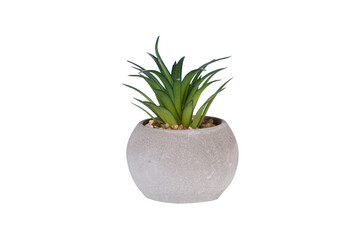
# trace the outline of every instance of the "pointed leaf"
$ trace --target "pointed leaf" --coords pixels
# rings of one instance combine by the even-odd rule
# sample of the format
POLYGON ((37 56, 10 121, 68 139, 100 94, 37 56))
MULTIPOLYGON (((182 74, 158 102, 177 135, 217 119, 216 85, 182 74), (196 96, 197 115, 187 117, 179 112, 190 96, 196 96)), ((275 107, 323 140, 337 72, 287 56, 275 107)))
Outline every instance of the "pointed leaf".
POLYGON ((157 85, 162 88, 163 88, 161 84, 158 81, 151 73, 145 71, 147 70, 133 62, 129 61, 128 62, 136 66, 138 67, 132 67, 141 72, 142 72, 157 85))
POLYGON ((134 99, 143 104, 151 110, 162 122, 165 122, 165 119, 163 115, 162 111, 159 110, 157 105, 153 104, 153 103, 140 100, 136 98, 134 98, 134 99))
MULTIPOLYGON (((159 86, 150 79, 144 76, 140 75, 130 75, 128 76, 136 77, 140 77, 144 79, 145 79, 145 80, 149 85, 152 89, 154 91, 155 89, 164 90, 165 90, 163 86, 160 83, 160 86, 159 86)), ((160 105, 162 105, 161 99, 159 99, 157 95, 155 95, 160 105)))
POLYGON ((178 123, 174 116, 170 111, 165 108, 161 106, 156 106, 156 105, 149 102, 142 101, 138 99, 134 98, 138 101, 142 103, 152 110, 158 117, 162 122, 167 123, 171 126, 173 125, 177 125, 178 123))
POLYGON ((138 89, 134 87, 123 83, 123 85, 128 87, 138 92, 146 98, 149 102, 154 103, 149 97, 138 89))
POLYGON ((174 92, 174 104, 176 109, 179 116, 180 118, 182 115, 182 109, 181 92, 181 80, 174 80, 173 90, 174 92))
POLYGON ((191 101, 193 101, 194 105, 193 103, 194 107, 195 107, 197 103, 200 96, 205 89, 213 83, 221 80, 215 80, 213 81, 212 81, 203 85, 200 89, 197 90, 199 91, 196 91, 191 101))
POLYGON ((167 123, 171 126, 173 125, 177 125, 178 124, 175 118, 171 112, 165 108, 160 106, 156 106, 156 105, 149 102, 142 101, 135 98, 138 101, 142 103, 153 111, 158 117, 162 122, 167 123))
POLYGON ((164 105, 164 107, 170 111, 174 116, 177 122, 180 122, 180 118, 174 105, 174 104, 171 99, 169 95, 165 92, 161 90, 154 90, 155 94, 159 97, 164 105))
POLYGON ((141 109, 146 113, 156 122, 158 126, 161 126, 159 122, 147 111, 145 109, 134 103, 131 103, 141 109))
POLYGON ((138 68, 142 70, 144 70, 144 68, 143 68, 137 64, 131 61, 128 60, 126 61, 134 65, 138 68))
POLYGON ((202 82, 206 80, 207 83, 216 73, 217 73, 227 68, 221 68, 210 72, 204 76, 200 78, 196 79, 195 77, 191 84, 189 90, 190 91, 189 96, 195 95, 194 94, 197 90, 199 86, 200 86, 202 82))
POLYGON ((218 72, 226 68, 222 68, 213 71, 207 74, 203 77, 195 82, 194 81, 194 85, 190 87, 188 95, 186 100, 185 103, 186 104, 193 98, 195 94, 198 90, 198 88, 204 80, 206 84, 217 72, 218 72))
POLYGON ((130 75, 128 76, 135 77, 139 77, 144 79, 149 85, 152 89, 159 89, 164 90, 164 88, 160 83, 156 82, 149 78, 145 76, 141 75, 130 75))
POLYGON ((162 106, 158 107, 162 113, 165 119, 165 123, 167 123, 171 126, 170 127, 174 125, 179 125, 179 123, 176 119, 176 118, 169 110, 164 107, 160 107, 162 106))
POLYGON ((220 91, 222 91, 223 90, 225 85, 234 78, 231 78, 228 80, 218 88, 217 92, 220 91))
POLYGON ((162 71, 161 66, 158 59, 157 58, 157 57, 150 53, 148 53, 152 58, 155 62, 157 66, 160 71, 160 73, 161 71, 163 75, 164 73, 162 71))
POLYGON ((187 93, 189 86, 189 84, 195 75, 200 71, 201 71, 200 69, 196 69, 191 71, 184 77, 184 78, 182 82, 181 96, 182 102, 182 107, 184 107, 186 99, 187 99, 187 93))
POLYGON ((182 123, 184 128, 188 128, 191 122, 191 120, 193 112, 193 101, 190 101, 185 107, 183 111, 182 119, 182 123))
POLYGON ((177 65, 176 61, 175 61, 172 67, 171 75, 173 80, 175 79, 175 73, 176 65, 177 65))
POLYGON ((165 77, 165 76, 160 73, 160 72, 153 70, 144 70, 144 74, 146 72, 155 74, 160 80, 164 85, 166 92, 170 95, 171 99, 174 99, 173 90, 173 89, 169 82, 165 77))
POLYGON ((200 125, 201 123, 206 116, 207 112, 210 107, 210 106, 217 95, 219 93, 225 89, 224 86, 231 80, 233 79, 231 78, 222 85, 220 87, 215 93, 216 94, 214 94, 207 100, 208 104, 207 104, 205 109, 204 110, 204 111, 200 120, 200 125))
POLYGON ((203 114, 204 109, 206 106, 206 104, 203 104, 198 110, 190 126, 192 128, 197 128, 199 124, 201 118, 202 112, 203 114))
POLYGON ((173 84, 173 81, 171 76, 167 68, 166 67, 166 66, 161 58, 159 53, 158 48, 159 36, 156 41, 155 48, 156 55, 158 59, 161 69, 165 76, 167 78, 171 85, 173 84))
POLYGON ((204 105, 206 105, 205 109, 204 109, 198 124, 197 127, 199 127, 206 116, 208 110, 213 101, 217 95, 219 93, 223 90, 225 89, 220 89, 222 90, 218 91, 214 94, 206 101, 204 105))
POLYGON ((185 57, 182 57, 176 65, 175 70, 175 72, 173 76, 174 80, 182 80, 181 76, 182 74, 182 68, 183 62, 185 57))
MULTIPOLYGON (((221 58, 217 59, 214 59, 204 64, 200 67, 199 68, 203 70, 205 70, 206 67, 211 64, 218 61, 226 59, 231 57, 232 56, 228 56, 226 57, 221 58)), ((196 76, 198 77, 201 73, 201 72, 196 76)))
POLYGON ((213 63, 218 61, 230 58, 232 56, 226 56, 228 57, 217 58, 219 59, 214 59, 202 65, 200 68, 204 68, 213 63))

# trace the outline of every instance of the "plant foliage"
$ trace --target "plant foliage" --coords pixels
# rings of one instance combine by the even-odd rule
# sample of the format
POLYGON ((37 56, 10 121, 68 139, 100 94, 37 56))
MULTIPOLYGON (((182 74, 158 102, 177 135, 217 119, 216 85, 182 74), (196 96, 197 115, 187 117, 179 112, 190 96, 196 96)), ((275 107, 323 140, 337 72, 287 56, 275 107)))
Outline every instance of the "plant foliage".
POLYGON ((221 80, 211 80, 215 74, 226 68, 217 69, 208 73, 203 76, 202 75, 207 66, 218 61, 230 58, 224 57, 210 61, 182 76, 182 69, 184 58, 183 56, 179 61, 174 63, 170 72, 164 63, 159 53, 158 48, 159 38, 158 36, 155 46, 155 55, 148 53, 156 63, 158 70, 147 70, 133 62, 129 61, 139 73, 135 75, 128 75, 134 77, 139 77, 145 80, 155 94, 158 103, 155 102, 144 93, 135 87, 125 84, 124 85, 140 93, 146 100, 146 101, 133 98, 139 102, 150 110, 156 115, 157 119, 143 108, 136 104, 132 103, 141 109, 145 112, 159 125, 159 120, 172 126, 182 124, 184 128, 198 128, 205 117, 210 106, 217 95, 225 89, 225 85, 232 79, 230 79, 220 86, 215 93, 210 96, 200 107, 197 111, 194 111, 200 96, 205 89, 212 84, 221 80))

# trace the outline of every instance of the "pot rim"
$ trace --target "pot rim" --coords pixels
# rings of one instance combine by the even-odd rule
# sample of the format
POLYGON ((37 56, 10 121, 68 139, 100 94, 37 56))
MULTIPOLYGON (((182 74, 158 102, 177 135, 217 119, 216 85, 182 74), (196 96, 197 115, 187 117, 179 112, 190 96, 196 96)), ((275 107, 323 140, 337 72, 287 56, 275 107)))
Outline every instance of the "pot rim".
POLYGON ((226 124, 227 126, 227 122, 224 120, 220 118, 210 116, 206 116, 205 119, 212 119, 217 123, 215 126, 207 128, 191 129, 178 130, 170 129, 160 129, 148 127, 145 126, 148 121, 152 119, 153 118, 148 118, 141 121, 136 125, 139 125, 147 129, 157 131, 165 131, 175 133, 173 132, 178 132, 185 133, 199 131, 212 131, 217 130, 220 128, 225 127, 226 124))

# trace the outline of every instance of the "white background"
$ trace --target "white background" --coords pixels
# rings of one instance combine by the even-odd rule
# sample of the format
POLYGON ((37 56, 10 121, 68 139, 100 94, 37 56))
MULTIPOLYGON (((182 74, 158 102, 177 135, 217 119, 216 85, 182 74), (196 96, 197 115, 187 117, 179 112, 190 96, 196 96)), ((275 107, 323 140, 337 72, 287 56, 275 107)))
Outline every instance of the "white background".
POLYGON ((0 2, 0 239, 157 239, 360 239, 360 35, 360 9, 358 1, 278 1, 15 1, 0 2), (147 116, 129 103, 139 94, 121 86, 122 82, 135 85, 150 93, 146 83, 126 75, 136 73, 125 60, 132 60, 148 68, 156 68, 146 52, 153 52, 157 35, 161 35, 159 50, 168 66, 185 55, 184 69, 190 70, 213 58, 232 55, 230 59, 217 64, 212 67, 229 67, 220 75, 223 80, 233 77, 226 90, 219 95, 208 114, 226 119, 232 128, 240 148, 238 171, 231 185, 217 201, 198 204, 165 204, 146 199, 135 186, 128 171, 125 152, 127 141, 136 123, 147 116))

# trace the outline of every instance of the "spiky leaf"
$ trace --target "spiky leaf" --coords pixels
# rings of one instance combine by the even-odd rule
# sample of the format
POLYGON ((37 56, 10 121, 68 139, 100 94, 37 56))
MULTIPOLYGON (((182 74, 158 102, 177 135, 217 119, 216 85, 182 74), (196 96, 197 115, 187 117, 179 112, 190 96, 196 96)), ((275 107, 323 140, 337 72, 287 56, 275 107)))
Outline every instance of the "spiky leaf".
POLYGON ((155 62, 157 66, 161 73, 161 66, 158 59, 157 58, 157 57, 150 53, 148 53, 152 58, 155 62))
POLYGON ((213 101, 218 94, 219 93, 225 89, 224 86, 233 78, 231 78, 218 88, 218 90, 211 96, 210 97, 206 102, 208 102, 201 117, 200 122, 198 126, 200 125, 203 120, 206 116, 207 112, 211 105, 213 101))
POLYGON ((195 107, 197 103, 200 96, 205 89, 213 83, 221 80, 215 80, 210 82, 209 82, 205 84, 199 89, 197 90, 193 96, 192 100, 194 103, 194 107, 195 107))
MULTIPOLYGON (((218 61, 226 59, 231 57, 232 56, 229 56, 221 58, 217 59, 214 59, 206 63, 199 67, 199 69, 205 70, 205 68, 209 65, 218 61)), ((201 73, 201 72, 197 74, 197 78, 201 73)))
POLYGON ((155 74, 160 80, 164 85, 165 89, 166 92, 168 93, 172 100, 174 100, 173 89, 173 88, 165 76, 160 73, 160 72, 153 70, 145 70, 144 73, 147 72, 155 74))
POLYGON ((124 85, 138 92, 146 98, 149 102, 154 103, 148 96, 138 89, 134 87, 123 83, 123 85, 124 85))
POLYGON ((168 80, 171 83, 169 84, 173 84, 173 81, 171 76, 166 66, 161 58, 159 53, 158 48, 159 37, 158 36, 155 46, 155 50, 157 58, 159 62, 161 72, 163 72, 165 76, 168 80))
POLYGON ((206 106, 206 101, 198 110, 194 117, 194 118, 190 126, 192 127, 190 128, 197 128, 200 123, 201 123, 200 120, 203 112, 206 106))
POLYGON ((140 102, 146 106, 156 114, 159 119, 165 123, 167 123, 171 126, 173 125, 177 125, 178 123, 174 116, 169 110, 164 107, 155 105, 155 104, 149 102, 138 100, 140 99, 133 98, 136 100, 140 102))
POLYGON ((182 123, 184 128, 188 128, 191 122, 191 120, 193 112, 193 101, 190 101, 185 107, 183 111, 182 119, 182 123))
POLYGON ((181 96, 182 102, 182 107, 184 107, 186 99, 188 89, 191 81, 196 74, 200 71, 201 71, 200 69, 196 69, 191 71, 184 77, 184 78, 182 82, 181 96))
POLYGON ((178 114, 181 118, 182 112, 181 90, 182 84, 180 80, 174 80, 173 90, 174 92, 174 104, 178 114))
POLYGON ((177 65, 176 61, 175 61, 172 67, 171 75, 173 80, 175 79, 175 75, 176 65, 177 65))
POLYGON ((164 90, 163 86, 159 83, 155 82, 151 79, 145 76, 138 74, 140 75, 128 75, 132 77, 137 77, 142 78, 147 82, 152 89, 159 89, 164 90))
POLYGON ((128 62, 130 63, 136 66, 137 67, 132 67, 141 72, 142 72, 150 79, 155 83, 156 83, 157 86, 162 87, 162 86, 154 76, 150 73, 146 72, 146 69, 145 69, 137 64, 133 62, 129 61, 128 62))
POLYGON ((205 83, 209 81, 214 75, 225 68, 221 68, 216 70, 215 70, 211 72, 200 78, 193 81, 191 86, 190 86, 188 95, 186 103, 190 101, 193 97, 195 93, 198 89, 198 88, 201 84, 201 83, 205 81, 205 83))
POLYGON ((182 57, 176 65, 174 75, 174 81, 177 80, 182 80, 181 76, 182 74, 182 70, 183 62, 185 57, 182 57))
POLYGON ((145 109, 134 103, 131 103, 141 109, 146 113, 155 121, 158 126, 161 126, 159 122, 147 111, 145 109))
POLYGON ((179 123, 181 121, 176 109, 173 102, 172 101, 170 97, 165 91, 159 90, 154 90, 155 94, 159 97, 164 105, 164 107, 170 111, 174 116, 177 122, 179 123))
POLYGON ((164 122, 169 124, 170 126, 177 125, 178 125, 178 122, 175 117, 169 110, 164 107, 162 107, 160 106, 159 108, 163 115, 165 119, 165 121, 164 122))
POLYGON ((134 98, 134 99, 143 104, 151 110, 161 121, 165 122, 165 119, 162 113, 163 112, 159 110, 157 105, 153 104, 153 103, 140 100, 136 98, 134 98))

